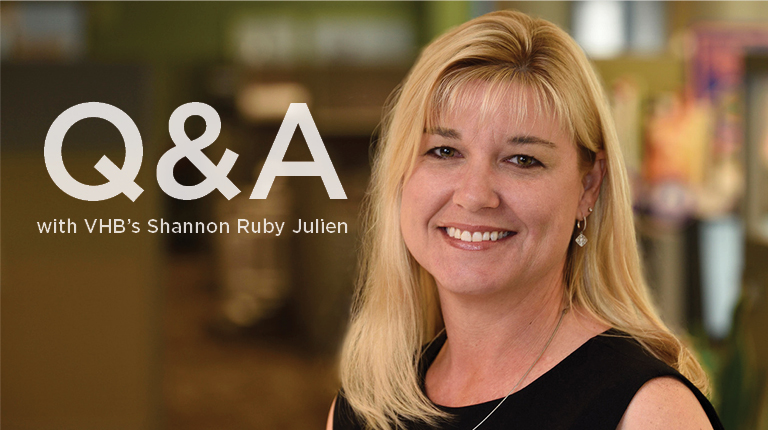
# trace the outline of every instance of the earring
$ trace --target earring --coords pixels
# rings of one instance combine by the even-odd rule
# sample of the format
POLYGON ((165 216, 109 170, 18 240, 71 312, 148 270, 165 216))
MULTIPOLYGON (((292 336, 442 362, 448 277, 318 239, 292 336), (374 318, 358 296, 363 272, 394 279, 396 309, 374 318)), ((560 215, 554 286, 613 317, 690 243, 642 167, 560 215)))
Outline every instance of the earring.
MULTIPOLYGON (((577 220, 576 227, 582 230, 576 238, 575 241, 580 247, 584 247, 588 240, 584 233, 586 229, 587 223, 587 217, 584 217, 582 221, 577 220), (583 229, 581 224, 583 221, 583 229)), ((589 208, 589 212, 592 213, 592 208, 589 208)))

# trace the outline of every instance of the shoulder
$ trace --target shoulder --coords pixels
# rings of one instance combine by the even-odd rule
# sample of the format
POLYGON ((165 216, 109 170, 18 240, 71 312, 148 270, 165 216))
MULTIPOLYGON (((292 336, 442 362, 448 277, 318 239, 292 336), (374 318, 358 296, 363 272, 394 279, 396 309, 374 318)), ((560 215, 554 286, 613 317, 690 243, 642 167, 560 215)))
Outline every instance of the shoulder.
POLYGON ((677 371, 651 354, 637 341, 626 333, 612 329, 593 339, 588 350, 584 352, 579 381, 583 384, 586 396, 584 409, 579 420, 584 428, 595 428, 587 424, 601 422, 600 428, 625 430, 670 428, 683 429, 723 429, 714 409, 704 395, 677 371))
POLYGON ((332 402, 327 420, 326 429, 327 430, 333 430, 333 423, 335 408, 338 396, 337 395, 332 402))
POLYGON ((635 394, 627 408, 618 426, 618 430, 651 429, 666 429, 673 428, 683 430, 692 429, 713 429, 710 421, 696 396, 685 384, 675 377, 667 376, 652 379, 645 383, 635 394))
POLYGON ((329 413, 326 430, 357 430, 365 427, 360 421, 357 415, 345 397, 343 389, 340 389, 332 403, 329 413))

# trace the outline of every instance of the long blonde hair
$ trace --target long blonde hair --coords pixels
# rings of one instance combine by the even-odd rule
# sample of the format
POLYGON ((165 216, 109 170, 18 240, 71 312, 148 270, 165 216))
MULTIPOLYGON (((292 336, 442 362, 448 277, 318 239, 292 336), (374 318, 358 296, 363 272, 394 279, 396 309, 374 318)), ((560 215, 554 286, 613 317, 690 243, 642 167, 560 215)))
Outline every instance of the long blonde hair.
POLYGON ((361 269, 349 328, 341 358, 341 381, 345 397, 367 426, 374 429, 395 429, 405 420, 418 420, 431 424, 446 416, 429 401, 420 388, 418 365, 421 346, 434 337, 442 325, 435 281, 411 256, 402 239, 400 224, 401 187, 414 166, 421 136, 439 114, 461 100, 461 92, 472 82, 485 81, 490 95, 503 85, 517 84, 533 91, 538 97, 538 106, 553 109, 580 149, 582 167, 591 165, 598 150, 606 151, 606 174, 590 222, 587 247, 569 247, 564 275, 566 300, 608 325, 630 334, 655 356, 676 369, 706 393, 708 389, 707 377, 688 349, 664 325, 653 306, 642 273, 637 249, 627 176, 613 124, 600 82, 580 48, 567 34, 549 22, 515 12, 501 11, 478 17, 450 31, 426 47, 400 89, 393 94, 383 123, 367 201, 361 269))

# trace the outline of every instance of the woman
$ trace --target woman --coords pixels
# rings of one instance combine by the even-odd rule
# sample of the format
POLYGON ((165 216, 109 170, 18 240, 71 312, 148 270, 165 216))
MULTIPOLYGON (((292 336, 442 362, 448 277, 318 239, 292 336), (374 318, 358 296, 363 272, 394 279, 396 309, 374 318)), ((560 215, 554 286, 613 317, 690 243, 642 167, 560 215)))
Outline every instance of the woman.
POLYGON ((661 322, 651 304, 639 265, 625 168, 601 87, 584 54, 569 36, 552 24, 513 12, 497 12, 474 19, 439 38, 425 49, 395 98, 384 126, 371 181, 363 264, 351 324, 344 347, 341 367, 342 389, 331 410, 328 427, 338 430, 350 428, 425 428, 468 429, 481 428, 698 429, 721 428, 713 409, 701 392, 706 390, 706 376, 692 355, 661 322))

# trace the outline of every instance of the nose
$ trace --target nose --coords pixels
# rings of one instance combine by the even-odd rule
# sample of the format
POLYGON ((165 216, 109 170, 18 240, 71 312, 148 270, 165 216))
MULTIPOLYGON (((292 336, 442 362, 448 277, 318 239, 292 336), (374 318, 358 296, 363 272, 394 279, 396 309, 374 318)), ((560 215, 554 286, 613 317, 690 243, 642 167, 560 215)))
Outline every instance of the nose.
POLYGON ((478 211, 485 208, 495 208, 499 206, 500 202, 500 198, 496 190, 497 183, 492 166, 477 163, 476 165, 466 165, 465 170, 455 185, 453 196, 453 202, 457 205, 472 212, 478 211))

